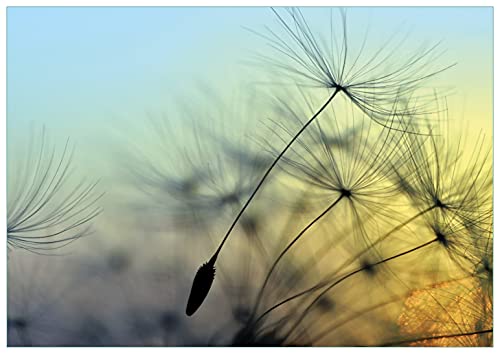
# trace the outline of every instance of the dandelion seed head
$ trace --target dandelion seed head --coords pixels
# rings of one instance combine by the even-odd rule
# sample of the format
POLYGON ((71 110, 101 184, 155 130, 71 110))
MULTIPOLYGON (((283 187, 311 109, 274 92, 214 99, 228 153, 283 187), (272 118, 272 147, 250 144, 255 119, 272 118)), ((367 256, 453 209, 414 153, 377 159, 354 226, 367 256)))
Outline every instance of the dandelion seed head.
POLYGON ((366 274, 370 276, 374 276, 377 270, 368 260, 365 259, 361 261, 361 267, 366 274))
POLYGON ((430 251, 429 255, 434 261, 442 263, 442 268, 451 274, 461 271, 472 275, 483 257, 483 250, 475 245, 478 241, 477 237, 483 238, 489 236, 485 235, 480 236, 471 234, 459 221, 458 217, 452 218, 440 209, 434 209, 424 215, 427 230, 431 232, 443 252, 436 250, 435 254, 430 251))
MULTIPOLYGON (((395 98, 413 95, 428 80, 454 65, 439 65, 442 52, 439 48, 439 43, 427 46, 423 45, 417 50, 404 50, 404 45, 409 42, 407 38, 390 38, 370 54, 368 49, 370 41, 369 36, 370 31, 366 30, 364 37, 357 45, 351 41, 347 21, 347 11, 340 8, 338 21, 330 12, 328 39, 314 32, 299 8, 287 8, 281 11, 273 8, 280 27, 277 31, 268 29, 267 33, 258 34, 268 41, 275 55, 261 56, 261 61, 281 73, 289 76, 304 86, 321 87, 339 91, 363 112, 379 123, 385 125, 387 117, 392 115, 391 107, 395 98), (404 57, 401 53, 410 53, 404 57)), ((426 102, 416 109, 421 114, 426 111, 426 102)))
POLYGON ((322 297, 318 302, 318 307, 323 311, 325 311, 330 312, 335 310, 336 308, 335 302, 331 299, 327 297, 322 297))
POLYGON ((96 193, 98 182, 90 183, 85 179, 79 182, 72 179, 74 148, 71 147, 69 139, 60 151, 50 144, 44 128, 38 133, 32 133, 28 150, 23 161, 16 166, 9 167, 9 172, 16 176, 8 182, 7 244, 9 249, 21 249, 40 254, 54 253, 58 250, 72 243, 80 238, 91 234, 91 221, 103 211, 96 204, 103 195, 96 193))
POLYGON ((427 129, 430 135, 407 135, 404 142, 408 147, 409 158, 405 164, 401 166, 406 176, 406 181, 411 187, 404 190, 411 202, 422 210, 430 207, 439 209, 446 216, 452 219, 456 219, 472 231, 474 228, 481 230, 488 225, 488 214, 491 206, 492 186, 491 150, 484 141, 484 136, 479 135, 475 141, 469 138, 465 129, 457 129, 457 133, 451 132, 450 122, 447 117, 442 117, 440 124, 427 129))
POLYGON ((7 321, 7 325, 8 329, 25 330, 29 325, 29 323, 27 319, 22 317, 16 317, 12 318, 8 317, 7 321))
POLYGON ((242 216, 240 223, 245 232, 248 236, 254 236, 259 230, 261 221, 259 217, 257 216, 251 215, 247 215, 243 217, 242 216))
POLYGON ((194 223, 201 223, 210 227, 215 226, 218 222, 234 215, 253 189, 263 169, 270 164, 266 155, 255 146, 253 129, 257 122, 252 121, 251 114, 243 101, 231 101, 210 91, 190 95, 198 104, 182 104, 182 100, 174 102, 171 114, 151 116, 142 141, 137 141, 133 153, 134 159, 126 161, 136 187, 143 191, 148 203, 154 202, 158 208, 164 209, 171 221, 191 228, 194 223))
POLYGON ((160 325, 162 329, 166 331, 170 331, 174 330, 179 327, 182 322, 180 316, 176 313, 172 311, 163 311, 160 315, 158 320, 160 325))
POLYGON ((253 346, 257 347, 264 346, 266 347, 271 346, 280 346, 284 345, 283 339, 277 334, 275 330, 271 330, 263 333, 257 334, 256 332, 256 328, 252 327, 243 327, 240 331, 236 333, 231 344, 233 346, 253 346))
POLYGON ((120 250, 113 250, 108 256, 107 260, 107 264, 111 271, 115 273, 122 273, 124 272, 129 268, 131 264, 131 260, 128 254, 120 250))
POLYGON ((251 316, 251 310, 248 306, 242 305, 238 306, 236 306, 233 310, 233 316, 236 321, 243 324, 247 323, 251 316))

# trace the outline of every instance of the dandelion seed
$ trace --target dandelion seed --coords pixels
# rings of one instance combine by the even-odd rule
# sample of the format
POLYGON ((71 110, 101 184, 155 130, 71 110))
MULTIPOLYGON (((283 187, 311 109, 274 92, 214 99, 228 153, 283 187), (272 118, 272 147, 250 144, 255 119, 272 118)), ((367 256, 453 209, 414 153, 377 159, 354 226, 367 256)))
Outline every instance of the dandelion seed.
MULTIPOLYGON (((401 53, 409 52, 401 49, 409 39, 403 36, 398 40, 390 38, 379 48, 370 54, 365 53, 367 49, 369 29, 367 28, 363 39, 357 44, 349 42, 346 9, 339 9, 339 20, 335 22, 331 8, 329 23, 329 38, 325 39, 312 31, 310 26, 299 8, 287 8, 282 11, 273 10, 281 27, 281 31, 268 30, 267 34, 257 33, 269 42, 276 55, 267 57, 262 55, 263 61, 280 72, 299 80, 299 84, 325 88, 340 92, 377 123, 385 125, 386 118, 392 115, 392 105, 396 97, 407 97, 413 94, 424 82, 455 65, 439 66, 439 59, 442 54, 439 49, 439 43, 428 46, 423 46, 417 50, 412 49, 406 57, 401 57, 401 53), (337 22, 340 29, 340 35, 336 36, 335 29, 337 22)), ((417 110, 420 114, 426 111, 426 104, 422 104, 417 110)))
POLYGON ((201 223, 210 226, 223 219, 234 214, 251 191, 261 173, 266 156, 255 152, 254 143, 246 137, 246 131, 236 123, 236 118, 243 120, 245 108, 238 106, 232 109, 222 102, 211 102, 202 96, 196 109, 191 106, 176 113, 182 120, 170 116, 152 117, 143 142, 134 151, 133 168, 129 169, 134 176, 134 183, 148 195, 148 203, 152 200, 165 210, 174 222, 180 226, 192 227, 193 223, 201 223), (230 118, 238 129, 228 127, 225 122, 230 118))
POLYGON ((103 210, 95 205, 103 194, 96 195, 95 190, 98 182, 88 183, 84 180, 73 186, 69 186, 69 179, 72 172, 72 166, 73 152, 70 148, 68 139, 61 154, 58 158, 55 148, 50 148, 46 139, 45 129, 41 130, 39 141, 33 140, 25 162, 25 167, 17 166, 17 178, 9 180, 8 189, 7 242, 9 249, 17 248, 40 254, 45 254, 61 248, 90 233, 90 221, 99 215, 103 210))
POLYGON ((405 189, 406 194, 411 202, 421 210, 430 208, 439 210, 450 218, 457 218, 468 227, 485 228, 488 224, 486 217, 491 209, 492 203, 492 180, 491 149, 485 141, 484 137, 481 133, 471 145, 466 143, 467 138, 466 129, 458 129, 457 132, 452 132, 448 118, 444 117, 440 126, 429 128, 431 135, 406 135, 405 140, 409 156, 405 165, 398 166, 398 170, 405 171, 405 182, 409 187, 405 189))
MULTIPOLYGON (((434 234, 440 246, 440 251, 444 251, 444 253, 437 250, 437 254, 430 254, 426 256, 445 264, 441 267, 449 272, 456 271, 456 266, 467 274, 473 274, 477 265, 481 263, 482 250, 477 248, 475 244, 477 242, 476 235, 472 235, 463 225, 454 218, 450 218, 440 212, 440 210, 436 209, 424 215, 425 222, 430 233, 434 234), (451 264, 446 263, 451 260, 451 264)), ((486 235, 482 235, 478 237, 489 237, 486 235)))

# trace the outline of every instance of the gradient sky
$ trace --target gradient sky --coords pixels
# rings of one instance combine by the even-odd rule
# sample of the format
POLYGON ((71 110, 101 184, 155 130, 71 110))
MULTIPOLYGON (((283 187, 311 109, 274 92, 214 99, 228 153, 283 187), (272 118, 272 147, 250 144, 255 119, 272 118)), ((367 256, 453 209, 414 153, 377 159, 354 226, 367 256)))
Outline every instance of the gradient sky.
MULTIPOLYGON (((187 94, 201 78, 220 91, 232 90, 235 83, 250 81, 242 69, 242 62, 251 54, 264 51, 268 48, 265 40, 247 31, 245 27, 264 32, 266 26, 277 26, 277 21, 270 9, 262 7, 216 7, 212 8, 156 7, 8 7, 7 31, 8 137, 11 143, 26 135, 27 123, 34 121, 46 124, 52 135, 71 137, 85 146, 89 137, 104 145, 118 126, 143 119, 146 111, 161 112, 166 109, 170 98, 187 94)), ((454 89, 448 101, 451 111, 474 122, 474 126, 490 130, 492 121, 493 11, 492 7, 445 7, 431 8, 403 7, 349 8, 348 13, 349 28, 365 28, 368 24, 382 40, 393 33, 403 29, 410 31, 409 39, 417 43, 442 41, 442 46, 446 51, 443 56, 443 64, 458 62, 457 66, 440 76, 437 84, 454 89)), ((306 8, 303 13, 312 25, 320 29, 325 17, 326 8, 306 8)), ((93 159, 90 150, 86 161, 93 159)))

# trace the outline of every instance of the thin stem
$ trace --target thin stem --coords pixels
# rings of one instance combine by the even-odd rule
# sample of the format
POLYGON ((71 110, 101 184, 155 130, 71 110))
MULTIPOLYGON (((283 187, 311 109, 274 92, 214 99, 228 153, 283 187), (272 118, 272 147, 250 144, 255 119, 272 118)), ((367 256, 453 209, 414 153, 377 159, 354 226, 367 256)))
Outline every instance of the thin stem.
POLYGON ((482 334, 491 333, 493 332, 493 328, 490 329, 471 332, 440 335, 425 337, 418 338, 406 340, 396 342, 392 342, 376 345, 380 347, 391 346, 398 346, 404 344, 412 343, 415 342, 419 342, 427 340, 431 340, 447 338, 452 338, 457 337, 477 335, 482 334))
MULTIPOLYGON (((257 318, 256 322, 258 322, 264 318, 268 314, 272 311, 288 302, 313 291, 318 290, 327 285, 331 281, 324 281, 319 284, 300 292, 286 299, 271 307, 267 310, 261 315, 257 318)), ((399 230, 413 221, 419 217, 436 208, 436 204, 424 210, 419 212, 400 224, 389 231, 378 240, 371 245, 374 246, 388 237, 393 233, 399 230)), ((365 249, 351 259, 345 262, 339 269, 334 272, 331 276, 333 276, 341 269, 349 263, 353 262, 357 258, 366 252, 369 249, 365 249)))
MULTIPOLYGON (((310 343, 316 343, 335 330, 360 317, 372 311, 376 310, 380 308, 394 303, 401 300, 401 296, 395 296, 389 300, 380 304, 372 305, 357 312, 355 312, 353 316, 343 319, 338 323, 336 323, 321 332, 312 338, 309 338, 310 343)), ((305 329, 294 341, 298 340, 305 335, 306 331, 305 329)))
MULTIPOLYGON (((284 340, 288 338, 295 329, 305 317, 309 311, 320 298, 334 287, 342 282, 347 279, 356 274, 361 272, 367 268, 365 267, 361 267, 345 275, 338 280, 333 283, 319 294, 307 307, 299 318, 289 331, 285 337, 284 340)), ((389 261, 403 256, 428 246, 439 240, 438 238, 435 238, 422 244, 405 251, 384 259, 374 263, 369 266, 373 267, 385 263, 389 261)))
MULTIPOLYGON (((386 239, 395 232, 401 229, 409 224, 421 216, 429 212, 438 206, 434 205, 417 213, 402 223, 396 226, 387 232, 382 236, 370 245, 370 247, 374 247, 375 246, 386 239)), ((332 250, 328 247, 324 247, 319 255, 310 261, 304 268, 309 270, 312 269, 312 262, 320 261, 332 250)), ((367 248, 366 248, 342 264, 331 276, 335 275, 336 273, 347 265, 351 263, 369 250, 371 248, 367 248)), ((296 276, 297 272, 291 276, 293 277, 296 276)), ((303 273, 307 275, 307 270, 303 273)))
POLYGON ((279 262, 283 257, 291 248, 303 235, 306 232, 318 221, 336 206, 336 205, 347 195, 343 193, 332 203, 321 213, 299 232, 299 234, 287 245, 276 259, 272 265, 268 273, 260 290, 252 312, 252 317, 253 317, 261 300, 264 291, 272 274, 276 267, 279 262))
POLYGON ((208 262, 201 266, 195 276, 189 297, 186 312, 188 316, 192 315, 201 305, 208 294, 215 275, 215 265, 218 255, 236 224, 263 184, 265 180, 281 158, 288 150, 295 141, 305 130, 319 115, 332 101, 339 91, 343 91, 343 87, 336 87, 334 92, 318 110, 302 127, 288 143, 268 168, 255 188, 252 193, 239 212, 226 233, 219 246, 208 262))
POLYGON ((272 164, 268 168, 257 185, 248 199, 245 203, 240 211, 235 218, 225 235, 219 246, 209 262, 215 263, 218 255, 226 241, 229 236, 240 218, 261 187, 266 179, 267 177, 282 157, 288 150, 295 141, 305 130, 330 103, 341 89, 342 88, 337 87, 333 93, 326 101, 318 110, 302 127, 296 134, 288 143, 286 146, 274 160, 272 164))

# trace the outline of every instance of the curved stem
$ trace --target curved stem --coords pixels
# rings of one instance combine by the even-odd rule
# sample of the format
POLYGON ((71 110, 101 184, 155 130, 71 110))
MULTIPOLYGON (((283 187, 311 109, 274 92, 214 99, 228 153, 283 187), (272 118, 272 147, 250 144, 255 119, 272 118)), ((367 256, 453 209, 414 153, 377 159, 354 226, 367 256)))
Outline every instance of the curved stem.
MULTIPOLYGON (((287 298, 267 309, 263 314, 259 316, 255 322, 258 322, 264 318, 268 314, 277 308, 285 304, 286 303, 304 295, 313 291, 319 290, 331 282, 327 280, 287 298)), ((419 217, 436 208, 436 205, 434 205, 414 215, 402 223, 392 229, 385 234, 375 242, 372 246, 373 246, 384 240, 392 234, 410 223, 419 217)), ((366 249, 359 253, 354 257, 342 265, 339 270, 349 263, 350 263, 355 259, 365 253, 368 250, 366 249)), ((339 271, 336 269, 332 276, 339 271)))
MULTIPOLYGON (((345 275, 333 283, 320 293, 307 307, 299 318, 286 335, 283 340, 287 339, 295 329, 305 317, 309 311, 320 298, 334 287, 342 282, 347 279, 356 274, 361 272, 367 268, 365 267, 361 267, 356 270, 349 273, 345 275)), ((373 267, 382 264, 394 259, 398 258, 426 247, 440 240, 437 238, 435 238, 422 244, 405 251, 384 259, 374 263, 369 266, 373 267)))
POLYGON ((257 297, 254 307, 252 311, 252 318, 255 313, 263 295, 265 289, 270 279, 271 275, 279 262, 283 257, 291 248, 303 235, 306 232, 318 221, 336 206, 347 194, 342 194, 321 213, 316 217, 306 226, 302 229, 299 233, 283 250, 276 259, 269 270, 262 286, 257 297))
MULTIPOLYGON (((322 339, 333 331, 364 315, 365 315, 371 311, 373 311, 385 306, 389 305, 401 300, 402 296, 395 296, 389 300, 380 304, 372 305, 357 312, 351 317, 344 319, 338 323, 333 324, 333 325, 328 327, 315 336, 309 339, 311 343, 316 343, 322 339)), ((303 337, 303 333, 298 336, 299 340, 301 335, 303 337)))
MULTIPOLYGON (((374 247, 375 246, 389 237, 390 235, 406 226, 421 216, 431 211, 438 206, 434 205, 417 213, 402 223, 394 227, 379 238, 370 245, 370 247, 374 247)), ((335 272, 331 273, 328 277, 332 277, 339 271, 347 265, 353 262, 358 258, 367 252, 371 248, 366 248, 365 249, 349 259, 342 264, 335 272)), ((309 265, 307 265, 303 268, 312 269, 312 261, 322 260, 331 250, 327 247, 325 247, 319 256, 309 262, 309 265)), ((303 274, 307 274, 306 270, 303 274)))
POLYGON ((254 190, 237 215, 230 226, 216 251, 212 257, 214 263, 220 251, 240 218, 255 196, 260 189, 267 177, 282 157, 288 150, 295 141, 305 130, 319 115, 330 103, 341 89, 337 87, 334 92, 318 110, 302 127, 288 143, 268 168, 264 174, 254 190))

